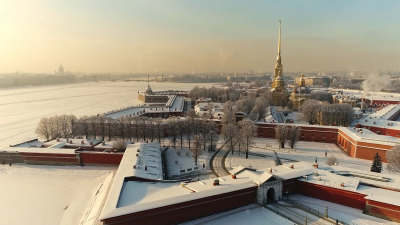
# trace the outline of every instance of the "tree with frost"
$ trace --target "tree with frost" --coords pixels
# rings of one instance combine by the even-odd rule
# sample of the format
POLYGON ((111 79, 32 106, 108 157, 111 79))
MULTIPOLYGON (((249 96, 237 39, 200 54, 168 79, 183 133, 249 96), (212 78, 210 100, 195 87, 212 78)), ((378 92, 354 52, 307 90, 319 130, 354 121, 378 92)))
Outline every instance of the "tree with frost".
POLYGON ((87 116, 83 116, 79 118, 79 123, 81 132, 80 133, 84 135, 85 135, 86 138, 89 138, 89 117, 87 116))
POLYGON ((155 119, 154 123, 155 127, 155 131, 157 135, 158 141, 159 142, 161 142, 161 138, 163 134, 163 121, 162 119, 158 117, 158 118, 155 119))
POLYGON ((69 119, 69 116, 64 114, 65 115, 57 116, 56 116, 58 124, 59 124, 60 132, 61 137, 65 137, 66 138, 70 136, 71 134, 71 127, 69 119))
POLYGON ((186 116, 187 117, 193 118, 197 117, 197 115, 194 109, 191 109, 187 111, 186 116))
POLYGON ((400 145, 396 145, 398 146, 394 146, 390 151, 387 151, 386 156, 388 164, 387 167, 388 171, 393 172, 395 172, 400 173, 400 145))
POLYGON ((74 115, 68 115, 68 118, 70 126, 71 136, 74 137, 77 135, 78 129, 78 125, 77 121, 78 121, 77 117, 74 115))
POLYGON ((108 141, 111 141, 111 137, 114 136, 114 130, 115 120, 109 117, 107 117, 106 122, 107 123, 106 128, 108 137, 108 141))
POLYGON ((311 124, 317 120, 317 114, 318 112, 321 108, 321 103, 316 100, 310 99, 305 101, 304 102, 299 108, 300 118, 302 121, 306 121, 311 124))
POLYGON ((242 134, 243 146, 245 147, 246 159, 248 158, 249 149, 252 144, 253 144, 254 136, 256 135, 257 127, 253 122, 248 119, 243 119, 243 120, 239 122, 240 131, 242 134))
POLYGON ((289 110, 293 110, 294 105, 293 101, 289 101, 287 104, 287 106, 289 110))
POLYGON ((400 173, 400 145, 396 145, 389 151, 387 151, 386 156, 388 164, 387 167, 388 171, 400 173))
POLYGON ((116 123, 118 126, 119 136, 123 139, 125 139, 125 132, 126 118, 123 116, 121 116, 116 119, 116 123))
POLYGON ((115 149, 119 152, 123 152, 126 148, 127 147, 127 143, 123 140, 121 139, 117 139, 119 140, 113 141, 112 146, 115 149))
POLYGON ((221 123, 224 125, 229 123, 233 123, 234 121, 234 114, 236 111, 234 105, 235 104, 231 101, 229 101, 225 103, 222 108, 223 114, 221 119, 221 123))
POLYGON ((326 163, 328 166, 337 165, 338 165, 338 161, 336 157, 334 156, 330 156, 326 159, 326 163))
POLYGON ((197 167, 197 162, 198 158, 203 152, 202 146, 203 144, 203 137, 200 135, 194 135, 193 143, 193 147, 189 150, 192 152, 193 159, 194 158, 195 164, 197 167))
POLYGON ((256 98, 252 112, 254 114, 254 118, 256 121, 260 121, 264 119, 267 112, 268 103, 266 99, 263 97, 260 97, 256 98))
POLYGON ((51 137, 50 130, 50 126, 49 119, 47 118, 42 118, 39 122, 38 126, 36 128, 35 133, 41 138, 43 138, 47 140, 45 141, 49 141, 51 137))
POLYGON ((234 138, 237 133, 240 132, 238 129, 237 125, 233 123, 230 123, 223 125, 222 129, 222 133, 227 140, 227 145, 225 145, 225 148, 230 150, 233 155, 233 150, 235 145, 235 141, 234 138))
POLYGON ((246 113, 246 115, 249 115, 253 109, 255 105, 255 97, 250 95, 242 98, 235 102, 235 109, 236 107, 238 112, 239 111, 246 113))
POLYGON ((370 171, 372 172, 381 173, 382 169, 382 165, 381 158, 377 152, 374 157, 374 159, 372 163, 370 171))
POLYGON ((106 124, 107 119, 106 118, 104 115, 99 115, 98 118, 98 123, 99 131, 101 136, 101 140, 104 141, 105 138, 106 124))
POLYGON ((277 125, 275 128, 275 139, 276 139, 278 143, 281 148, 284 148, 286 136, 287 136, 287 130, 285 126, 283 125, 277 125))
POLYGON ((89 119, 89 128, 91 132, 93 135, 93 139, 96 139, 97 135, 97 134, 96 130, 97 132, 98 121, 98 117, 93 115, 94 116, 90 116, 89 119))
POLYGON ((213 127, 211 126, 209 131, 207 135, 207 140, 208 140, 210 144, 208 150, 210 152, 214 152, 216 149, 216 143, 218 142, 219 138, 219 137, 216 132, 215 129, 211 128, 213 127))
POLYGON ((299 132, 299 128, 296 126, 292 126, 289 130, 289 134, 288 141, 289 139, 290 148, 294 149, 294 146, 298 140, 299 132))

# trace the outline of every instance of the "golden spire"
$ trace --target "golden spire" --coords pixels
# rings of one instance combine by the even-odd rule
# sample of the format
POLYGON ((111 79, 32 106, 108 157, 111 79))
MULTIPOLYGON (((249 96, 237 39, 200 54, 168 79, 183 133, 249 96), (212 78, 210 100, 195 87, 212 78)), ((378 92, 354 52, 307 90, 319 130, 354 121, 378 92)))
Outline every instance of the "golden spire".
POLYGON ((278 55, 281 56, 281 20, 279 20, 279 36, 278 51, 278 55))

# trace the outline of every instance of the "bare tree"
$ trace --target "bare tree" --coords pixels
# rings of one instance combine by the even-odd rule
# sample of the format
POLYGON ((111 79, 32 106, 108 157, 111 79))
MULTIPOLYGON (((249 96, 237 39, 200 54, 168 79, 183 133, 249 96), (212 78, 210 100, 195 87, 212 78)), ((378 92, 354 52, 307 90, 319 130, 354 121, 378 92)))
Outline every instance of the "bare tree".
POLYGON ((93 139, 96 139, 97 135, 96 131, 97 129, 98 122, 97 120, 97 116, 90 116, 89 119, 90 128, 89 128, 90 130, 93 135, 93 139))
POLYGON ((388 171, 393 172, 400 173, 400 145, 395 145, 389 152, 388 150, 386 154, 387 162, 388 162, 387 167, 388 171))
POLYGON ((116 119, 116 124, 118 125, 119 135, 122 139, 125 139, 125 132, 126 118, 123 116, 121 116, 116 119))
POLYGON ((321 104, 317 101, 312 99, 308 99, 310 100, 306 100, 300 107, 299 110, 300 114, 300 118, 302 121, 306 121, 310 123, 311 124, 317 121, 317 114, 320 109, 321 109, 321 104))
POLYGON ((114 136, 114 130, 115 120, 109 117, 108 116, 106 120, 107 126, 107 131, 108 137, 108 141, 110 141, 112 136, 114 136))
POLYGON ((299 128, 296 126, 292 126, 289 131, 289 140, 290 148, 292 148, 293 149, 295 144, 298 140, 299 132, 299 128))
POLYGON ((255 117, 253 118, 257 121, 263 120, 264 119, 267 112, 268 103, 266 99, 263 97, 257 97, 255 101, 255 105, 252 111, 255 117))
POLYGON ((87 116, 83 116, 79 118, 79 122, 80 126, 82 132, 81 133, 85 135, 86 138, 89 138, 89 117, 87 116))
POLYGON ((176 117, 170 117, 170 119, 169 117, 167 121, 168 123, 168 134, 173 138, 172 140, 174 144, 174 149, 176 146, 176 141, 178 132, 177 129, 177 121, 176 117))
POLYGON ((283 125, 277 125, 275 128, 275 137, 277 141, 281 148, 284 148, 285 141, 287 133, 286 135, 287 128, 283 125))
POLYGON ((66 138, 70 136, 71 134, 71 127, 70 123, 69 116, 64 114, 65 115, 58 116, 56 117, 59 124, 60 131, 61 137, 65 137, 66 138))
POLYGON ((127 143, 123 140, 121 139, 119 139, 115 141, 114 140, 112 146, 119 152, 123 152, 126 148, 127 147, 127 143))
POLYGON ((203 146, 203 137, 200 135, 195 135, 193 141, 193 145, 192 149, 190 149, 191 152, 195 162, 195 165, 197 165, 197 161, 199 156, 203 153, 202 144, 203 146))
POLYGON ((257 128, 255 124, 254 126, 254 123, 248 119, 243 119, 243 120, 239 122, 239 124, 244 142, 245 149, 246 155, 246 159, 248 158, 248 154, 250 145, 253 144, 254 137, 256 134, 257 128))
POLYGON ((229 124, 225 124, 222 128, 222 133, 228 141, 228 145, 225 147, 231 151, 231 154, 233 154, 234 146, 235 146, 235 142, 234 138, 235 136, 239 131, 237 126, 233 123, 227 123, 229 124))
POLYGON ((60 130, 61 130, 60 127, 60 123, 58 121, 58 117, 56 116, 52 117, 50 117, 48 121, 49 123, 50 133, 51 139, 53 139, 61 137, 60 130))
POLYGON ((156 118, 154 122, 155 127, 155 131, 157 135, 158 141, 159 142, 161 142, 161 138, 163 133, 163 120, 160 118, 156 118))
POLYGON ((98 118, 98 119, 99 130, 101 135, 101 139, 103 142, 105 138, 106 122, 107 120, 105 116, 104 115, 100 115, 98 118))
POLYGON ((69 115, 68 117, 70 125, 71 135, 73 137, 75 137, 77 133, 79 128, 78 129, 77 121, 78 121, 77 117, 73 115, 69 115))
POLYGON ((191 109, 187 111, 186 116, 188 117, 195 118, 197 116, 195 110, 193 109, 191 109))
POLYGON ((49 119, 47 118, 42 118, 39 123, 37 127, 36 128, 35 132, 39 137, 44 138, 47 140, 45 141, 49 141, 51 137, 50 130, 50 126, 49 119))
POLYGON ((334 165, 338 165, 338 161, 336 157, 334 156, 329 156, 326 160, 326 164, 330 166, 334 165))
POLYGON ((234 121, 234 114, 236 111, 236 109, 234 107, 234 103, 231 101, 229 101, 224 104, 222 109, 223 113, 221 120, 221 123, 224 125, 229 123, 233 123, 234 121))

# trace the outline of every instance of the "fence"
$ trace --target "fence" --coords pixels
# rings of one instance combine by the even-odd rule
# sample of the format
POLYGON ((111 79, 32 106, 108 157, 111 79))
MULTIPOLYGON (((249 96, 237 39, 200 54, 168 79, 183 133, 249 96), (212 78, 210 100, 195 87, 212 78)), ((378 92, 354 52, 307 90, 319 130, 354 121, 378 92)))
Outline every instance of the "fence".
POLYGON ((299 222, 285 215, 286 214, 281 213, 276 210, 275 209, 264 206, 265 209, 266 207, 266 209, 271 211, 280 216, 286 219, 295 223, 296 224, 302 225, 303 224, 299 222))
POLYGON ((338 225, 339 224, 346 225, 350 225, 346 223, 335 218, 329 216, 329 214, 327 215, 325 215, 325 212, 323 213, 316 210, 308 206, 302 204, 293 200, 289 199, 285 200, 288 202, 289 202, 294 205, 302 209, 320 217, 326 218, 332 221, 333 222, 339 221, 338 225))

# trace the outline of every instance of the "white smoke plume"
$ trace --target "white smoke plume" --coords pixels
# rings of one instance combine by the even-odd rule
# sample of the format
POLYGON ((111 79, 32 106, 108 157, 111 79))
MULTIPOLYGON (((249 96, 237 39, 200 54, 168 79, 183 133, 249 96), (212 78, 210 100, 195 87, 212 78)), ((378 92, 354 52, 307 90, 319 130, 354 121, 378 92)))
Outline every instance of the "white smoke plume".
POLYGON ((362 83, 363 95, 364 96, 369 96, 371 92, 378 92, 380 91, 389 85, 390 83, 389 79, 386 78, 379 75, 375 73, 372 73, 368 75, 362 83))

